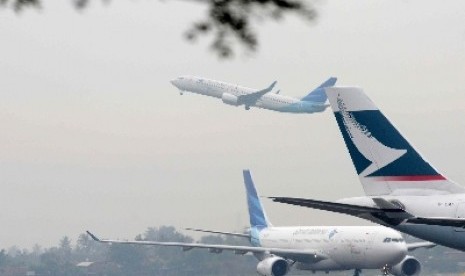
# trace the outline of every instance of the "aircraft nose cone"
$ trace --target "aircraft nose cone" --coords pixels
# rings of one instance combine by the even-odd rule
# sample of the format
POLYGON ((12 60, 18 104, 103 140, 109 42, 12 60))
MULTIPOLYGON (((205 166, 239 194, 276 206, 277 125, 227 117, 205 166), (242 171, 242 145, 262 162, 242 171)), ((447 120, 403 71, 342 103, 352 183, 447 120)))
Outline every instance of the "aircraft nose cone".
POLYGON ((177 87, 177 79, 174 79, 170 80, 170 83, 175 86, 177 87))

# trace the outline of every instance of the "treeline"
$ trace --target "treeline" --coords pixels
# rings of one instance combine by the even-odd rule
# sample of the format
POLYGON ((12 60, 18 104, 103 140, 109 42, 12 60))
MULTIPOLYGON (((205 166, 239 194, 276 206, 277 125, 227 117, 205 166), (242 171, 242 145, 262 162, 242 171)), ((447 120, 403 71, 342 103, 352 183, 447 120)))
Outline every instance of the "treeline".
MULTIPOLYGON (((58 276, 69 275, 73 276, 90 275, 113 275, 117 276, 144 275, 255 275, 256 259, 252 256, 238 256, 229 251, 219 254, 209 253, 208 250, 196 249, 184 252, 180 248, 149 246, 139 246, 115 244, 101 244, 92 240, 87 234, 83 233, 78 237, 73 246, 70 238, 65 236, 59 242, 58 246, 44 249, 37 245, 30 250, 14 248, 0 250, 0 276, 21 275, 49 275, 58 276)), ((192 237, 180 233, 172 226, 162 226, 158 228, 151 227, 135 238, 139 240, 194 242, 192 237)), ((204 243, 227 244, 240 244, 247 245, 248 241, 243 238, 213 235, 208 235, 201 238, 199 242, 204 243)))
MULTIPOLYGON (((139 246, 115 244, 103 244, 93 241, 87 234, 83 233, 73 243, 69 237, 63 237, 57 246, 49 248, 41 248, 38 244, 30 250, 21 250, 15 247, 0 251, 0 276, 24 276, 29 275, 38 276, 42 275, 53 276, 110 275, 114 276, 175 275, 257 275, 255 271, 257 260, 251 255, 240 256, 230 252, 224 252, 220 254, 211 253, 204 249, 195 249, 185 252, 180 248, 152 246, 139 246)), ((439 246, 432 249, 420 249, 410 253, 420 260, 423 266, 422 275, 435 275, 456 274, 464 271, 465 254, 439 246)), ((167 226, 148 228, 144 233, 136 236, 135 240, 194 242, 193 238, 176 231, 175 227, 167 226)), ((249 245, 247 238, 213 235, 202 236, 199 243, 249 245)), ((312 273, 294 270, 288 275, 307 275, 312 273)), ((378 275, 380 271, 364 271, 363 275, 378 275)), ((351 275, 351 271, 340 273, 331 273, 331 275, 351 275)))

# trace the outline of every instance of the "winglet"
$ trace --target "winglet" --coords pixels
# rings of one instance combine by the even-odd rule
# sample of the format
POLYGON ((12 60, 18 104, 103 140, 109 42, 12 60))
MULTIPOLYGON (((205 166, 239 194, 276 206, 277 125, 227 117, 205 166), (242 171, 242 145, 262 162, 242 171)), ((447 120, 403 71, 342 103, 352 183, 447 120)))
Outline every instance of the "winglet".
POLYGON ((277 83, 276 79, 269 87, 261 91, 265 92, 266 90, 266 93, 270 92, 274 87, 277 83))
POLYGON ((93 234, 89 231, 86 231, 89 236, 95 241, 99 242, 102 241, 93 234))
POLYGON ((266 88, 249 94, 241 95, 238 96, 238 101, 246 106, 246 109, 250 106, 254 105, 259 98, 268 93, 273 89, 277 82, 278 81, 274 81, 270 86, 266 88))

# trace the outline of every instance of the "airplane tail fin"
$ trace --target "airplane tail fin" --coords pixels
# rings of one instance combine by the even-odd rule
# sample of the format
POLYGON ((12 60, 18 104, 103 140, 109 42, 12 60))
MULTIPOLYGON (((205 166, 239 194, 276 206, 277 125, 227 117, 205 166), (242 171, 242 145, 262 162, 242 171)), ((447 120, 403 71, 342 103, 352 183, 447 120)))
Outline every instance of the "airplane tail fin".
POLYGON ((429 164, 410 144, 380 111, 362 89, 354 87, 330 87, 325 89, 338 125, 360 180, 367 195, 386 195, 390 194, 401 195, 424 195, 442 193, 465 193, 464 187, 450 181, 429 164))
POLYGON ((337 78, 333 77, 331 77, 307 95, 300 100, 305 101, 309 101, 323 104, 327 101, 327 96, 324 90, 324 88, 334 86, 337 80, 337 78))
POLYGON ((260 229, 272 226, 268 220, 260 199, 259 199, 257 191, 253 182, 251 174, 249 170, 243 170, 243 175, 247 196, 247 201, 249 213, 250 221, 250 225, 252 229, 255 228, 260 229))

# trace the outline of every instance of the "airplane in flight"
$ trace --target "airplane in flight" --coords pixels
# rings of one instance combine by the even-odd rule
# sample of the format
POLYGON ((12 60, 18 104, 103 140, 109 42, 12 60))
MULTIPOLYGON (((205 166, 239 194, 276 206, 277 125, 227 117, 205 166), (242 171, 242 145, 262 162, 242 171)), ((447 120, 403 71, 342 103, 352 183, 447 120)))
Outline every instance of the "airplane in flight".
POLYGON ((319 271, 348 270, 354 269, 355 275, 359 275, 361 269, 380 269, 387 275, 407 276, 418 275, 421 270, 421 264, 416 258, 407 254, 407 252, 422 247, 431 247, 436 245, 429 242, 420 242, 407 244, 399 232, 383 226, 316 226, 276 227, 271 224, 266 215, 253 182, 250 171, 244 169, 243 174, 250 220, 250 231, 246 234, 195 229, 191 230, 237 236, 249 239, 251 246, 241 246, 214 244, 146 241, 128 241, 122 240, 100 239, 88 231, 87 232, 95 241, 103 243, 118 244, 169 246, 179 247, 186 251, 195 248, 207 249, 213 253, 221 253, 225 251, 232 251, 236 254, 252 253, 258 259, 257 272, 263 276, 283 276, 287 274, 291 267, 301 270, 319 271))
POLYGON ((465 188, 448 179, 426 161, 400 133, 381 112, 370 98, 365 94, 361 88, 351 87, 334 87, 325 89, 339 128, 366 196, 341 199, 335 202, 331 202, 300 198, 282 197, 273 197, 273 201, 346 214, 369 220, 387 226, 416 237, 465 252, 465 188))
POLYGON ((171 83, 180 90, 181 95, 186 91, 203 95, 219 98, 226 104, 236 106, 244 106, 247 111, 252 107, 256 107, 275 111, 291 113, 309 113, 322 112, 330 105, 326 104, 327 98, 323 88, 332 86, 336 83, 337 79, 332 77, 327 80, 314 90, 307 95, 301 98, 295 98, 279 94, 279 90, 275 92, 271 92, 277 82, 275 81, 268 87, 264 89, 255 89, 210 79, 192 76, 182 76, 172 80, 171 83))

